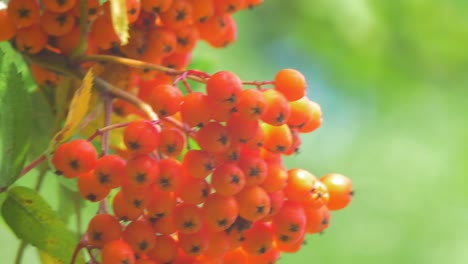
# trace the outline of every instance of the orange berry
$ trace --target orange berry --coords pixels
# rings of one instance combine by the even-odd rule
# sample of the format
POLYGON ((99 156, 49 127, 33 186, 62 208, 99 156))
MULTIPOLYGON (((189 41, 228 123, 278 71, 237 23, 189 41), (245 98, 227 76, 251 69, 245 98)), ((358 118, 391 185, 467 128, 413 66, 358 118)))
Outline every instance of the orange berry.
POLYGON ((286 97, 288 101, 295 101, 303 97, 306 93, 306 89, 307 87, 305 77, 298 71, 294 69, 281 69, 276 75, 274 81, 275 88, 274 89, 282 93, 286 97))
POLYGON ((2 25, 2 27, 0 30, 0 42, 9 40, 15 36, 16 35, 17 27, 12 16, 10 15, 6 9, 0 9, 0 25, 2 25))

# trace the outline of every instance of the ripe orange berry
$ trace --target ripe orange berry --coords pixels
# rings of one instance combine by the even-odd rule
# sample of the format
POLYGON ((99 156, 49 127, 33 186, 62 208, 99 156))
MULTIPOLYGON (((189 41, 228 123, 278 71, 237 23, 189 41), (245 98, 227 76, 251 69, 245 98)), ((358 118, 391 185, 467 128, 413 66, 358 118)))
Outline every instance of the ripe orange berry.
POLYGON ((295 101, 289 103, 291 111, 291 113, 287 121, 288 126, 292 127, 293 128, 301 128, 310 121, 313 117, 313 109, 312 105, 310 101, 307 97, 303 97, 295 101))
POLYGON ((193 92, 184 96, 180 111, 182 118, 183 122, 187 124, 190 127, 197 127, 195 126, 201 127, 205 124, 209 122, 211 118, 211 109, 206 95, 200 92, 193 92))
POLYGON ((271 204, 270 199, 266 191, 261 187, 256 185, 254 186, 249 186, 240 191, 236 196, 239 206, 239 216, 247 220, 252 221, 256 221, 261 219, 268 215, 270 211, 271 204))
POLYGON ((288 175, 286 170, 282 164, 281 163, 271 162, 267 162, 267 175, 265 179, 260 185, 261 186, 268 192, 273 192, 281 190, 286 186, 287 182, 288 175))
POLYGON ((151 57, 159 58, 161 59, 165 56, 172 54, 176 49, 176 37, 175 33, 171 30, 166 28, 162 28, 158 27, 149 31, 147 34, 147 45, 148 49, 146 52, 151 54, 151 57))
POLYGON ((129 244, 135 253, 145 253, 147 252, 156 246, 156 238, 151 226, 149 222, 143 219, 141 220, 133 221, 127 226, 122 234, 123 240, 129 244))
POLYGON ((196 232, 192 233, 188 233, 178 232, 178 244, 187 255, 192 256, 196 256, 201 255, 208 249, 210 241, 209 234, 208 232, 204 227, 196 232))
POLYGON ((325 206, 323 206, 319 208, 312 208, 304 207, 305 211, 306 219, 306 233, 309 234, 314 234, 323 232, 329 226, 330 222, 330 213, 329 209, 325 206))
POLYGON ((54 36, 62 36, 68 33, 72 30, 75 25, 75 18, 70 12, 64 13, 58 13, 47 10, 45 10, 42 14, 40 19, 40 23, 43 30, 48 34, 54 36))
POLYGON ((210 17, 214 15, 214 4, 213 0, 189 0, 192 4, 193 13, 194 21, 195 22, 203 23, 204 22, 210 17))
POLYGON ((275 237, 280 241, 286 244, 293 243, 298 240, 304 235, 305 231, 306 219, 305 212, 303 206, 299 203, 292 201, 286 200, 283 205, 277 214, 272 217, 272 221, 275 237))
POLYGON ((227 130, 225 126, 217 122, 210 122, 204 126, 196 133, 195 138, 197 142, 201 149, 211 153, 217 153, 221 152, 225 150, 229 147, 231 139, 227 130))
POLYGON ((216 14, 220 14, 233 13, 238 11, 243 8, 245 4, 245 0, 214 0, 214 4, 215 12, 216 14))
POLYGON ((167 12, 171 6, 174 0, 141 0, 141 7, 144 11, 158 15, 164 12, 167 12))
POLYGON ((161 218, 152 218, 150 219, 152 224, 153 230, 154 232, 167 235, 174 234, 177 230, 174 219, 174 214, 171 214, 161 218))
POLYGON ((289 103, 284 95, 279 92, 275 90, 270 89, 263 91, 264 98, 267 105, 266 109, 261 116, 262 121, 274 126, 278 126, 282 125, 286 123, 290 115, 290 107, 289 103))
POLYGON ((134 252, 131 247, 127 243, 122 240, 116 240, 108 243, 103 247, 102 254, 102 264, 115 264, 119 263, 134 264, 135 262, 134 252))
MULTIPOLYGON (((181 185, 176 192, 178 196, 183 202, 191 204, 200 204, 204 202, 206 198, 211 192, 211 188, 205 179, 199 179, 193 178, 189 176, 185 176, 181 185)), ((178 175, 179 177, 182 175, 178 175)))
POLYGON ((35 24, 28 27, 18 29, 15 40, 16 47, 19 51, 31 54, 35 54, 39 52, 46 47, 48 40, 48 35, 42 29, 39 24, 35 24))
POLYGON ((177 128, 173 128, 163 127, 160 134, 161 136, 161 140, 160 144, 159 149, 163 155, 174 158, 179 156, 182 152, 185 147, 186 143, 186 138, 184 134, 181 130, 177 128))
POLYGON ((117 218, 118 217, 120 220, 125 221, 131 221, 135 220, 139 217, 140 217, 143 212, 143 208, 139 207, 139 208, 135 207, 133 203, 127 201, 123 195, 122 191, 119 191, 114 197, 112 204, 113 211, 117 218))
POLYGON ((193 25, 189 25, 175 30, 176 42, 176 52, 179 53, 187 53, 192 51, 195 47, 198 41, 199 37, 198 31, 193 25))
POLYGON ((177 244, 175 240, 169 235, 159 235, 157 236, 156 237, 156 246, 152 249, 147 252, 147 256, 151 259, 163 263, 167 263, 172 262, 176 259, 177 255, 177 244))
MULTIPOLYGON (((28 27, 39 22, 40 10, 37 0, 11 0, 8 2, 7 11, 8 15, 14 22, 18 28, 23 28, 28 27)), ((3 22, 2 25, 3 27, 3 22)))
POLYGON ((307 87, 305 77, 298 71, 294 69, 281 69, 276 75, 274 80, 275 90, 280 92, 286 97, 288 101, 295 101, 305 96, 307 87))
POLYGON ((182 161, 182 165, 184 169, 187 174, 194 178, 204 178, 210 174, 213 170, 215 165, 213 157, 209 153, 205 151, 199 150, 190 150, 185 153, 182 161))
POLYGON ((207 38, 205 39, 212 47, 217 48, 221 48, 226 47, 234 42, 237 38, 237 26, 235 21, 233 17, 229 15, 225 15, 224 23, 225 23, 222 34, 216 35, 215 34, 213 38, 207 38))
POLYGON ((150 121, 142 120, 138 120, 130 123, 124 130, 123 139, 125 144, 130 151, 134 154, 147 154, 155 150, 158 146, 160 142, 160 135, 158 131, 154 125, 150 121))
POLYGON ((266 179, 267 175, 267 164, 259 155, 253 154, 244 154, 239 156, 240 158, 237 163, 238 165, 243 171, 246 177, 246 186, 251 186, 261 184, 266 179))
POLYGON ((212 101, 218 103, 223 103, 230 104, 234 106, 236 102, 242 91, 242 83, 238 76, 232 72, 226 71, 219 71, 212 75, 208 80, 206 84, 206 89, 208 98, 212 101))
POLYGON ((196 205, 192 204, 184 203, 180 203, 175 207, 173 214, 173 222, 175 226, 179 233, 192 234, 198 232, 202 227, 202 217, 201 208, 196 205))
POLYGON ((163 191, 168 192, 176 191, 175 190, 180 187, 181 181, 182 167, 181 163, 177 160, 173 158, 164 158, 159 161, 159 172, 155 180, 157 188, 163 191))
POLYGON ((107 50, 113 47, 117 47, 120 43, 120 40, 114 30, 111 19, 111 16, 107 15, 101 15, 96 18, 93 22, 91 26, 90 36, 92 36, 97 47, 103 50, 107 50))
POLYGON ((16 35, 17 27, 14 21, 13 16, 8 13, 6 9, 0 9, 0 25, 2 25, 2 27, 0 30, 0 42, 9 40, 16 35))
POLYGON ((96 163, 97 159, 97 154, 96 150, 93 145, 89 141, 82 139, 77 139, 67 143, 65 149, 63 153, 63 160, 66 165, 63 169, 60 169, 64 175, 72 175, 81 173, 85 173, 95 168, 96 163))
POLYGON ((306 122, 300 129, 299 131, 302 133, 308 133, 313 131, 319 127, 321 127, 320 126, 322 122, 322 113, 320 105, 319 106, 316 102, 310 101, 309 101, 311 108, 311 119, 306 122))
POLYGON ((160 17, 163 25, 169 28, 176 29, 193 23, 193 16, 192 3, 187 0, 178 0, 174 1, 173 0, 171 5, 167 11, 160 13, 160 17))
POLYGON ((217 193, 211 193, 206 199, 202 209, 203 213, 204 221, 207 226, 210 230, 215 232, 225 230, 231 226, 235 221, 238 215, 239 210, 237 200, 232 196, 224 196, 217 193))
POLYGON ((126 171, 127 177, 129 184, 136 186, 147 186, 155 182, 156 178, 158 177, 159 171, 159 166, 158 162, 148 155, 138 155, 128 160, 125 171, 126 171))
POLYGON ((89 245, 96 247, 102 248, 106 244, 111 241, 120 239, 122 232, 122 228, 118 220, 114 216, 107 214, 97 214, 89 221, 87 232, 89 245))
POLYGON ((271 249, 273 245, 273 231, 270 223, 262 222, 263 221, 258 221, 253 224, 251 228, 245 232, 245 239, 242 244, 243 250, 250 255, 263 255, 271 249))
POLYGON ((327 204, 328 209, 332 211, 342 209, 349 205, 351 201, 353 195, 352 184, 351 180, 347 177, 343 175, 335 173, 331 173, 323 176, 319 179, 326 187, 328 191, 329 195, 329 200, 327 204))
POLYGON ((287 184, 284 190, 286 197, 290 200, 300 202, 306 201, 311 198, 317 180, 315 176, 311 173, 303 169, 290 169, 288 172, 288 177, 287 184))
POLYGON ((205 256, 209 258, 219 258, 223 256, 230 248, 229 239, 226 233, 222 231, 218 232, 210 232, 209 235, 210 241, 209 246, 207 249, 204 253, 205 256))
POLYGON ((124 177, 126 177, 125 174, 126 161, 119 156, 115 155, 107 155, 98 159, 95 166, 94 175, 98 180, 100 184, 108 188, 116 188, 120 186, 124 177))
POLYGON ((92 202, 97 202, 103 200, 109 193, 111 189, 102 186, 94 175, 94 171, 92 170, 85 173, 78 174, 78 180, 77 184, 79 193, 81 197, 92 202))
POLYGON ((173 85, 167 84, 161 84, 154 88, 153 92, 150 94, 149 98, 146 99, 156 113, 161 117, 165 117, 170 116, 174 114, 180 110, 180 105, 183 99, 183 95, 179 88, 173 85))
POLYGON ((261 127, 264 133, 264 137, 263 147, 269 151, 273 152, 282 153, 286 152, 292 146, 293 140, 291 131, 289 127, 285 124, 278 126, 273 126, 266 123, 262 123, 261 127))
POLYGON ((162 218, 167 217, 172 213, 176 205, 176 197, 174 192, 168 192, 155 189, 152 193, 150 201, 146 207, 147 214, 151 221, 155 221, 162 218))
POLYGON ((254 119, 258 119, 266 110, 267 104, 263 92, 255 89, 247 89, 243 90, 239 97, 239 100, 237 101, 236 108, 241 116, 248 118, 254 119))
POLYGON ((73 8, 75 5, 77 1, 78 0, 41 0, 42 3, 46 9, 55 12, 65 12, 73 8))
POLYGON ((240 192, 244 188, 245 184, 245 176, 243 172, 235 163, 231 162, 227 162, 218 166, 213 172, 211 182, 212 186, 215 190, 215 191, 221 195, 228 196, 236 194, 240 192))
POLYGON ((233 142, 242 143, 246 142, 254 136, 255 136, 257 132, 260 128, 259 123, 257 119, 253 119, 243 116, 238 113, 233 113, 227 121, 226 124, 226 128, 230 135, 233 142))
POLYGON ((37 65, 38 64, 31 63, 30 65, 30 69, 32 76, 37 84, 41 86, 53 86, 57 85, 61 78, 59 74, 52 72, 44 68, 37 65))

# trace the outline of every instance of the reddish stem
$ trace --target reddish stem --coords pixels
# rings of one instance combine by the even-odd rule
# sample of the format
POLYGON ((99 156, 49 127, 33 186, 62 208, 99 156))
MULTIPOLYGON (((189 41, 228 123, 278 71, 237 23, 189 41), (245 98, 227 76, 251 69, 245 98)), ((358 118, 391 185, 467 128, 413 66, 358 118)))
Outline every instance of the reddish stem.
POLYGON ((244 85, 251 85, 256 86, 257 89, 261 89, 263 87, 261 86, 268 85, 274 85, 274 81, 245 81, 241 83, 244 85))
POLYGON ((21 177, 23 176, 46 159, 46 155, 44 153, 42 154, 25 167, 23 169, 21 172, 19 177, 21 177))

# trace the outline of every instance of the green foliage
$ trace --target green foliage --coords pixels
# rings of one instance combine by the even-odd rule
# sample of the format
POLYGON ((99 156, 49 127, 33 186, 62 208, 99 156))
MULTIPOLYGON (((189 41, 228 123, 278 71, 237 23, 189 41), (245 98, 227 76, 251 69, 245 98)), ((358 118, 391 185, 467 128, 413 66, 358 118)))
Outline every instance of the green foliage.
MULTIPOLYGON (((5 221, 15 233, 17 237, 36 247, 42 251, 64 263, 68 263, 73 255, 74 249, 78 242, 77 237, 73 233, 68 230, 58 214, 52 210, 52 209, 41 196, 31 189, 24 187, 13 187, 8 192, 8 196, 4 202, 2 208, 2 214, 5 221)), ((84 263, 80 259, 77 263, 84 263)))
POLYGON ((5 189, 15 181, 19 176, 28 153, 30 145, 31 133, 31 119, 32 111, 30 97, 26 89, 22 78, 11 58, 0 48, 0 79, 5 80, 0 83, 0 129, 1 133, 0 142, 0 190, 5 189))

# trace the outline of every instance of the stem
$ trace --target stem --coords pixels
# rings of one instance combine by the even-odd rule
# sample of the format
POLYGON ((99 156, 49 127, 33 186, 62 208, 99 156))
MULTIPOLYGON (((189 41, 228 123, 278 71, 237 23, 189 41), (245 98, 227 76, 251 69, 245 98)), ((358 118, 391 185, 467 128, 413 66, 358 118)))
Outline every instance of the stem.
MULTIPOLYGON (((113 108, 112 105, 112 100, 108 94, 104 94, 103 96, 104 104, 104 125, 105 127, 111 125, 111 120, 113 108)), ((108 154, 109 150, 109 131, 103 131, 101 137, 101 156, 104 156, 108 154)))
POLYGON ((274 85, 274 81, 245 81, 241 83, 244 85, 251 85, 256 86, 257 89, 261 89, 262 86, 267 85, 274 85))
POLYGON ((91 141, 98 136, 103 134, 104 132, 109 131, 114 129, 126 127, 130 122, 123 122, 125 123, 120 123, 114 124, 104 127, 100 129, 97 129, 95 133, 91 135, 88 139, 88 141, 91 141))
POLYGON ((87 48, 88 40, 87 36, 88 28, 88 5, 86 0, 79 0, 79 14, 80 12, 79 21, 79 39, 78 44, 72 52, 71 56, 71 60, 82 56, 85 52, 87 48))
POLYGON ((31 170, 42 162, 46 159, 46 154, 44 153, 42 154, 25 167, 23 169, 21 172, 19 177, 21 177, 23 176, 31 170))
POLYGON ((14 264, 21 264, 23 255, 26 248, 27 244, 24 240, 21 240, 21 242, 18 248, 14 264))
POLYGON ((99 206, 98 212, 96 213, 100 214, 104 214, 108 212, 108 205, 106 197, 105 199, 101 200, 99 206))
POLYGON ((39 174, 35 185, 35 189, 38 193, 40 189, 41 189, 43 181, 45 177, 46 173, 48 170, 49 169, 48 166, 42 166, 39 172, 39 174))
POLYGON ((137 60, 109 55, 88 55, 80 58, 81 61, 109 62, 125 65, 133 68, 154 70, 165 73, 165 74, 179 76, 188 71, 187 78, 201 83, 205 83, 207 74, 196 70, 185 71, 181 71, 175 70, 171 68, 149 63, 144 62, 137 60))

